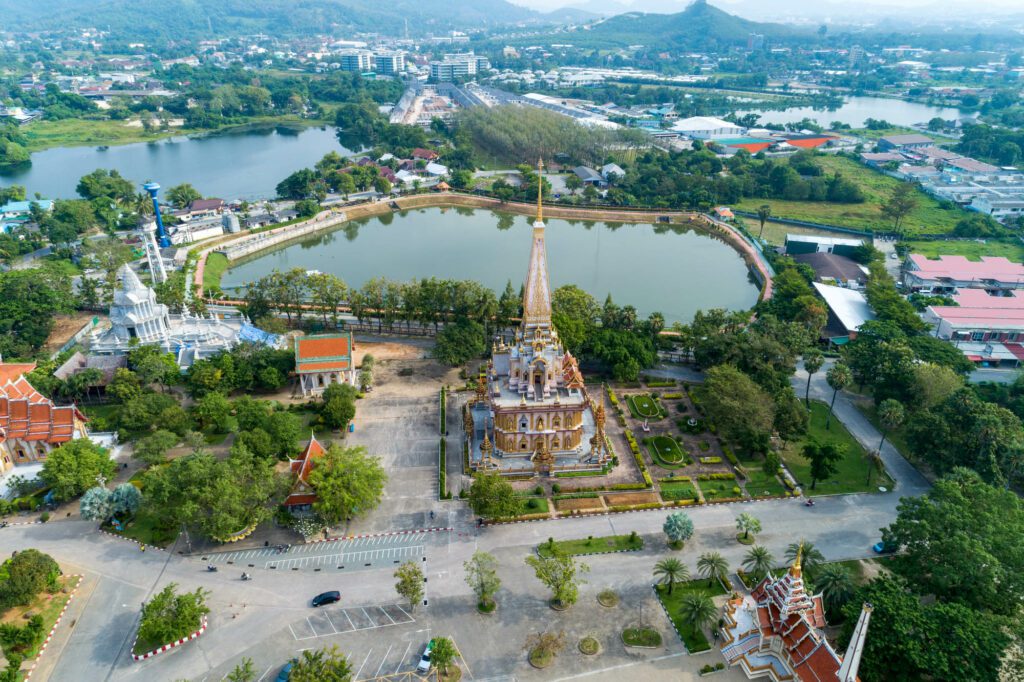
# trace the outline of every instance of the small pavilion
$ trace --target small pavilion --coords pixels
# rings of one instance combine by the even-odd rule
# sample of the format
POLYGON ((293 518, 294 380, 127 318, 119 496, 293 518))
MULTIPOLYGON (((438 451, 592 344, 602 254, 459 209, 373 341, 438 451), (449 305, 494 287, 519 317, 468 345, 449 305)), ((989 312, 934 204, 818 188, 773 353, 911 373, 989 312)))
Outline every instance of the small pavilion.
POLYGON ((295 479, 290 493, 282 504, 294 515, 300 515, 307 514, 311 511, 312 505, 317 499, 316 493, 309 481, 309 475, 318 459, 324 456, 326 450, 311 433, 311 437, 304 450, 298 458, 289 460, 290 470, 295 479))
POLYGON ((303 396, 320 395, 330 384, 345 383, 355 386, 356 376, 353 360, 354 344, 350 331, 340 333, 297 337, 294 343, 295 357, 295 371, 299 381, 299 387, 303 396))

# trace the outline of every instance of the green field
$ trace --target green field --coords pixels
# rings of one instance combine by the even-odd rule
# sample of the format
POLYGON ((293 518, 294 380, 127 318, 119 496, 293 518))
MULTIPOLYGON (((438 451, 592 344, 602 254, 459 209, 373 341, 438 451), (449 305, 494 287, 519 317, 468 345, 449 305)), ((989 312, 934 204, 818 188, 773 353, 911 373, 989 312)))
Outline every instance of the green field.
POLYGON ((747 492, 752 496, 764 496, 768 495, 777 496, 783 496, 788 490, 776 477, 764 473, 760 466, 756 464, 746 468, 747 474, 747 479, 745 485, 747 492))
POLYGON ((706 651, 711 648, 707 638, 701 630, 692 626, 689 622, 684 621, 680 615, 680 610, 683 598, 690 594, 703 592, 713 597, 726 594, 726 589, 715 579, 709 587, 708 581, 702 579, 676 584, 671 595, 668 594, 667 586, 657 584, 656 591, 659 599, 665 608, 676 629, 680 634, 689 652, 694 653, 706 651))
POLYGON ((978 262, 982 256, 1001 256, 1015 262, 1024 262, 1024 244, 1017 240, 1007 241, 1000 241, 988 240, 983 242, 973 240, 969 241, 911 241, 906 243, 909 249, 909 253, 923 255, 929 258, 937 258, 942 255, 959 255, 978 262))
POLYGON ((222 277, 228 268, 230 264, 227 258, 223 254, 216 252, 212 252, 207 255, 203 276, 203 284, 204 292, 208 292, 214 288, 219 289, 222 277))
POLYGON ((712 481, 699 481, 698 484, 703 494, 705 501, 710 502, 725 499, 729 499, 741 497, 742 493, 738 494, 732 489, 738 486, 738 482, 734 480, 714 480, 712 481))
MULTIPOLYGON (((892 221, 881 214, 881 205, 893 188, 901 182, 847 158, 823 155, 814 158, 826 176, 837 172, 860 187, 866 198, 865 202, 856 204, 752 198, 745 198, 733 207, 739 210, 755 213, 760 205, 767 204, 771 206, 773 216, 840 226, 863 230, 888 231, 892 230, 892 221)), ((952 231, 958 221, 967 215, 962 209, 943 210, 935 199, 917 190, 918 206, 904 221, 903 228, 906 234, 944 234, 952 231)))
POLYGON ((670 437, 659 435, 646 439, 648 448, 657 464, 671 468, 687 464, 687 458, 685 453, 676 441, 670 437))
POLYGON ((807 435, 800 441, 789 443, 782 453, 782 458, 789 470, 802 487, 804 495, 811 496, 843 493, 874 492, 880 486, 884 486, 891 490, 894 484, 887 474, 874 473, 870 487, 867 483, 868 464, 864 449, 850 434, 840 421, 833 417, 830 430, 824 429, 829 407, 823 402, 811 401, 811 416, 807 435), (815 490, 811 490, 810 463, 800 454, 804 443, 813 438, 821 443, 835 443, 845 448, 845 456, 837 464, 838 472, 827 480, 818 481, 815 490))
POLYGON ((686 500, 697 499, 697 494, 693 484, 687 481, 679 481, 677 482, 662 482, 660 485, 660 492, 662 499, 666 501, 686 500))
POLYGON ((627 401, 631 414, 638 419, 657 419, 661 417, 660 409, 656 401, 646 395, 640 394, 628 396, 627 401))
POLYGON ((744 223, 749 234, 755 238, 760 234, 762 239, 771 245, 780 246, 785 245, 786 235, 791 234, 833 237, 838 236, 834 232, 786 224, 770 220, 766 221, 763 233, 761 233, 760 222, 757 218, 737 217, 736 219, 744 223))
MULTIPOLYGON (((624 551, 636 551, 643 548, 643 541, 640 536, 626 535, 615 535, 554 542, 554 551, 567 555, 581 555, 601 552, 624 551)), ((547 557, 552 555, 551 543, 545 542, 538 546, 537 551, 540 556, 547 557)))
POLYGON ((148 546, 166 547, 174 541, 178 533, 177 528, 169 529, 161 526, 159 518, 151 514, 143 507, 132 521, 128 522, 123 532, 118 531, 108 525, 103 528, 111 533, 133 539, 148 546))

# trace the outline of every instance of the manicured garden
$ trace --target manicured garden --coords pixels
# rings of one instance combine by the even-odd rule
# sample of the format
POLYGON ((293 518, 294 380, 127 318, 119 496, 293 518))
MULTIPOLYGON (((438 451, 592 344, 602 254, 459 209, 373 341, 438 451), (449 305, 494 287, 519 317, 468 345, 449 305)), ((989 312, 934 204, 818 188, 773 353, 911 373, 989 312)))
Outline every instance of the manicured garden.
POLYGON ((844 493, 875 492, 880 485, 892 490, 893 481, 887 474, 875 471, 872 475, 870 486, 867 481, 869 464, 865 450, 853 437, 839 420, 833 416, 830 429, 826 430, 825 425, 828 414, 828 404, 812 400, 808 432, 802 440, 790 443, 781 453, 783 461, 796 480, 801 484, 804 494, 811 496, 844 493), (811 439, 823 444, 834 444, 844 449, 844 456, 836 462, 837 472, 826 480, 818 481, 815 489, 811 490, 810 462, 801 455, 803 445, 811 439))
POLYGON ((622 637, 623 641, 627 646, 648 647, 652 648, 661 646, 662 642, 662 637, 660 633, 652 628, 627 628, 623 630, 622 637))
POLYGON ((662 499, 666 501, 689 500, 693 500, 698 498, 697 492, 692 482, 686 481, 675 481, 667 482, 663 480, 660 484, 660 491, 662 499))
POLYGON ((698 484, 704 497, 705 501, 710 502, 726 499, 732 499, 742 497, 742 492, 735 492, 739 484, 734 480, 701 480, 698 484))
POLYGON ((666 468, 677 468, 688 464, 689 460, 686 454, 677 442, 669 436, 659 435, 643 439, 648 448, 655 463, 666 468))
POLYGON ((776 476, 767 474, 761 469, 758 463, 753 463, 750 467, 746 469, 747 475, 745 486, 748 493, 753 497, 768 496, 783 496, 789 491, 779 480, 776 476))
POLYGON ((637 551, 643 548, 643 540, 637 533, 626 535, 620 535, 593 537, 581 539, 542 543, 537 549, 539 555, 543 557, 549 557, 556 553, 567 555, 581 555, 602 552, 625 551, 637 551))
POLYGON ((178 533, 176 528, 167 528, 159 516, 152 513, 144 505, 136 514, 134 518, 126 523, 122 532, 109 525, 105 525, 103 530, 135 540, 148 546, 166 547, 174 541, 178 533))
POLYGON ((639 419, 659 419, 663 416, 661 407, 654 399, 647 395, 641 394, 627 396, 626 402, 633 417, 639 419))
POLYGON ((666 585, 659 585, 655 587, 658 597, 690 653, 696 653, 709 650, 711 646, 702 630, 684 619, 681 615, 682 602, 687 595, 703 593, 713 597, 726 594, 726 590, 718 580, 713 580, 711 584, 704 579, 675 584, 671 596, 666 585))

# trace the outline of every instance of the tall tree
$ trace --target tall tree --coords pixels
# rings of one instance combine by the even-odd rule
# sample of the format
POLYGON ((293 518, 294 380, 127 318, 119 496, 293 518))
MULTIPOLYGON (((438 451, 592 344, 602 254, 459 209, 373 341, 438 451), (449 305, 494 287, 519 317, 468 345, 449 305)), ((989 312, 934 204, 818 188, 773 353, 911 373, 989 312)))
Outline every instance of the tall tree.
POLYGON ((297 659, 290 672, 288 678, 289 682, 351 682, 353 675, 346 656, 341 653, 336 646, 332 646, 325 649, 308 649, 303 651, 297 659))
POLYGON ((736 519, 736 526, 738 531, 742 533, 744 539, 750 538, 751 534, 761 533, 762 527, 760 520, 749 513, 743 512, 736 519))
POLYGON ((465 580, 477 596, 479 606, 484 609, 490 609, 494 603, 494 596, 502 584, 497 574, 498 561, 494 556, 481 550, 477 550, 470 559, 464 563, 464 569, 466 573, 465 580))
POLYGON ((757 210, 757 214, 760 224, 760 228, 758 237, 759 241, 762 237, 765 224, 772 214, 771 206, 767 204, 762 204, 757 210))
POLYGON ((416 606, 423 598, 425 577, 419 564, 411 560, 403 563, 394 571, 394 576, 397 580, 394 588, 398 594, 409 602, 410 610, 414 610, 416 606))
POLYGON ((698 629, 702 629, 711 625, 718 617, 718 610, 712 599, 707 593, 702 591, 685 595, 680 603, 679 612, 681 619, 698 629))
POLYGON ((803 354, 803 366, 808 375, 807 380, 805 396, 805 403, 808 408, 810 407, 809 398, 809 394, 812 377, 816 372, 820 370, 824 363, 824 356, 822 352, 816 349, 810 349, 803 354))
POLYGON ((801 451, 801 456, 810 462, 811 490, 815 490, 817 482, 829 478, 838 471, 838 463, 844 456, 844 447, 835 443, 821 443, 812 439, 804 445, 801 451))
POLYGON ((732 365, 719 365, 707 370, 701 394, 703 406, 708 417, 726 439, 737 443, 751 451, 763 449, 766 445, 772 429, 774 416, 773 402, 766 392, 748 376, 732 365))
POLYGON ((889 196, 883 203, 881 207, 882 214, 893 220, 894 231, 901 234, 904 219, 917 208, 919 202, 915 185, 909 182, 901 182, 893 187, 889 196))
POLYGON ((324 521, 331 525, 350 520, 367 513, 379 505, 387 478, 378 458, 368 456, 364 447, 343 448, 332 444, 310 473, 310 483, 316 492, 317 500, 314 504, 314 509, 324 521))
POLYGON ((556 553, 548 557, 538 556, 528 556, 525 561, 534 571, 537 578, 552 591, 552 598, 555 603, 563 607, 572 606, 578 599, 579 585, 586 582, 582 576, 589 572, 589 565, 578 562, 571 556, 556 553))
POLYGON ((826 374, 826 379, 828 384, 833 390, 833 395, 830 402, 828 415, 826 421, 826 430, 830 429, 830 424, 836 398, 839 391, 845 389, 852 382, 852 376, 848 367, 844 363, 837 362, 830 368, 826 374))
POLYGON ((692 537, 694 530, 694 525, 692 519, 686 514, 682 512, 672 512, 667 516, 663 526, 663 531, 668 538, 670 546, 674 549, 681 549, 684 542, 692 537))
POLYGON ((748 550, 744 557, 742 565, 748 572, 757 579, 763 579, 773 567, 774 558, 770 551, 764 546, 756 545, 748 550))
POLYGON ((716 579, 726 583, 728 576, 729 566, 727 561, 719 552, 708 552, 700 555, 697 565, 698 571, 703 577, 708 579, 708 585, 711 586, 716 579))
POLYGON ((75 498, 90 488, 97 485, 101 479, 107 481, 111 480, 117 468, 116 464, 111 460, 107 450, 87 439, 82 438, 67 442, 49 453, 39 474, 39 479, 46 485, 51 487, 55 500, 62 502, 75 498))
POLYGON ((843 607, 849 602, 855 592, 855 588, 850 571, 841 563, 831 563, 823 566, 816 576, 814 583, 814 589, 822 594, 823 601, 830 614, 838 614, 843 607))
POLYGON ((504 477, 494 472, 477 472, 474 476, 468 495, 469 504, 474 513, 481 517, 492 518, 508 518, 516 516, 522 513, 523 503, 522 498, 518 497, 511 485, 504 477))

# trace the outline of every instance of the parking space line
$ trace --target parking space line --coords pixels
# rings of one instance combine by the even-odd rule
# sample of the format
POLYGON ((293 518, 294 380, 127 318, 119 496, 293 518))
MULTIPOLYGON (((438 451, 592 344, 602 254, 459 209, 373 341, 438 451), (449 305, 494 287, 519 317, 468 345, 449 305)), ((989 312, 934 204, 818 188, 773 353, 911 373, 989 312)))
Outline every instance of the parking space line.
POLYGON ((410 620, 405 622, 413 622, 414 620, 411 615, 406 612, 399 604, 394 604, 394 606, 400 610, 401 612, 410 620))
POLYGON ((387 660, 389 654, 393 647, 393 645, 390 645, 385 655, 382 659, 375 676, 379 678, 382 669, 387 660))
POLYGON ((372 624, 374 623, 373 619, 371 619, 365 610, 366 609, 361 607, 362 612, 365 618, 371 623, 371 627, 376 627, 372 624))
POLYGON ((380 606, 376 607, 383 612, 386 617, 390 620, 392 624, 397 624, 395 620, 389 615, 384 608, 380 606))
POLYGON ((270 672, 274 666, 272 665, 266 669, 266 671, 258 678, 257 682, 263 682, 263 681, 270 672))
POLYGON ((342 613, 345 615, 348 620, 350 625, 353 630, 357 629, 354 624, 352 620, 348 614, 346 609, 342 609, 342 613))
POLYGON ((334 632, 334 634, 340 634, 330 617, 328 612, 324 609, 324 614, 332 628, 334 632))
POLYGON ((353 677, 354 680, 358 680, 361 672, 366 663, 373 651, 373 649, 371 648, 364 659, 363 663, 360 666, 353 677))
POLYGON ((397 675, 403 664, 407 659, 408 653, 411 648, 412 642, 411 641, 407 644, 407 648, 400 659, 398 664, 393 674, 397 675))

